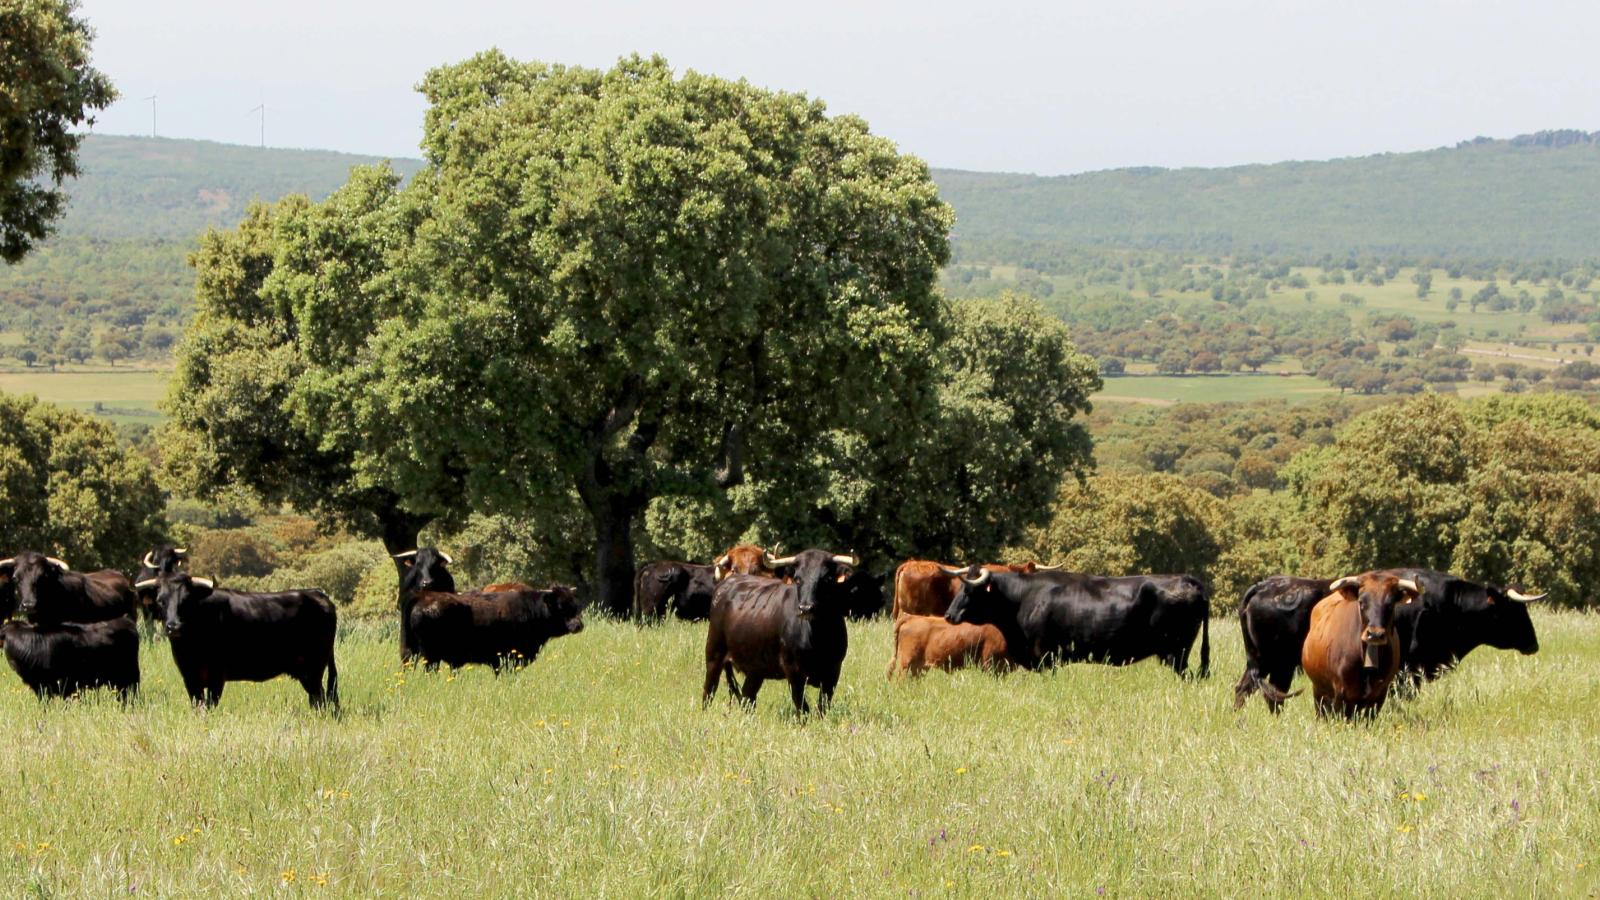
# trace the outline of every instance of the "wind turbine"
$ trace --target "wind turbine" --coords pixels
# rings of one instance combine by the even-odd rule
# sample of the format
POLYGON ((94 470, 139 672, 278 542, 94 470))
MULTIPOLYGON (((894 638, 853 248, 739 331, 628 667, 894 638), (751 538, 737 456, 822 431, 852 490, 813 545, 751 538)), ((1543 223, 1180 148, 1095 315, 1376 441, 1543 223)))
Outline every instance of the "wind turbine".
POLYGON ((156 105, 157 95, 153 94, 143 99, 150 102, 151 106, 152 121, 151 134, 152 138, 156 138, 156 105))
POLYGON ((264 150, 265 142, 265 107, 264 102, 262 103, 247 112, 247 116, 260 112, 260 145, 264 150))

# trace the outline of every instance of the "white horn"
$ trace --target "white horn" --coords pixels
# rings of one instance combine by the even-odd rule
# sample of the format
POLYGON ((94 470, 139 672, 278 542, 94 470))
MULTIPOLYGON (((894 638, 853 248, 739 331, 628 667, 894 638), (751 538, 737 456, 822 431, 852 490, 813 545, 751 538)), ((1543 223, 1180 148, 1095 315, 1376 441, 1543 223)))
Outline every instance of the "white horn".
POLYGON ((174 554, 178 556, 186 556, 189 551, 185 548, 173 548, 174 554))
POLYGON ((144 567, 153 569, 156 568, 152 552, 147 551, 147 552, 143 558, 142 563, 144 567))
POLYGON ((1055 571, 1063 568, 1064 564, 1047 565, 1035 563, 1034 567, 1036 571, 1055 571))
POLYGON ((966 568, 954 568, 945 566, 940 563, 939 568, 945 575, 958 577, 966 574, 969 570, 966 568))
POLYGON ((993 573, 987 569, 982 569, 976 577, 969 579, 966 575, 962 575, 963 581, 972 586, 980 586, 989 581, 993 573))
POLYGON ((1534 595, 1526 595, 1517 590, 1508 588, 1505 593, 1511 599, 1526 603, 1539 601, 1548 596, 1548 592, 1534 595))
POLYGON ((1396 583, 1401 589, 1410 591, 1417 594, 1421 595, 1421 589, 1414 580, 1406 579, 1399 579, 1396 583))
POLYGON ((46 561, 59 568, 64 572, 70 572, 71 570, 67 563, 65 561, 51 557, 46 557, 46 561))
POLYGON ((447 565, 454 565, 454 560, 450 555, 442 551, 438 551, 438 555, 442 558, 447 565))
POLYGON ((212 579, 197 577, 190 578, 191 583, 200 585, 208 589, 214 589, 215 585, 212 579))
POLYGON ((159 579, 148 579, 135 583, 134 587, 137 589, 145 589, 158 586, 159 584, 159 579))
POLYGON ((796 560, 797 556, 790 556, 779 558, 774 558, 769 551, 764 551, 764 562, 767 567, 773 569, 791 564, 796 560))
POLYGON ((419 551, 414 550, 394 555, 393 558, 397 560, 407 559, 415 557, 419 551))
POLYGON ((1353 575, 1343 577, 1333 582, 1329 587, 1329 592, 1335 592, 1350 584, 1356 584, 1360 581, 1358 576, 1353 575))
POLYGON ((15 558, 8 558, 0 561, 0 568, 5 568, 13 566, 15 562, 15 558))
POLYGON ((860 562, 859 557, 852 553, 848 555, 837 555, 833 556, 833 560, 837 563, 849 566, 853 568, 858 567, 860 562))

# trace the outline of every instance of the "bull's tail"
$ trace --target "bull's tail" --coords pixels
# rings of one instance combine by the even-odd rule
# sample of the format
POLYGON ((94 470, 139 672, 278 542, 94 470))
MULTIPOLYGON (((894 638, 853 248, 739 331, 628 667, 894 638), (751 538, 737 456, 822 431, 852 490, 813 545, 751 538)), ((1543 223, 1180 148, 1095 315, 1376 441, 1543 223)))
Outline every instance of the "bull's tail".
POLYGON ((1260 582, 1249 587, 1243 596, 1238 611, 1243 647, 1246 657, 1246 668, 1235 688, 1234 709, 1241 709, 1252 693, 1270 687, 1261 676, 1259 669, 1259 653, 1249 627, 1248 610, 1251 599, 1261 586, 1260 582))
POLYGON ((326 687, 325 694, 327 702, 331 703, 336 711, 339 707, 338 684, 338 673, 334 653, 330 651, 328 659, 326 687))
POLYGON ((889 680, 894 680, 899 662, 898 647, 901 625, 910 616, 902 613, 896 615, 892 629, 891 656, 886 675, 889 680))
POLYGON ((896 568, 894 582, 893 599, 891 613, 891 617, 897 620, 905 607, 905 591, 904 582, 906 577, 905 572, 909 562, 903 562, 896 568))
POLYGON ((1210 657, 1209 624, 1210 614, 1209 599, 1202 595, 1206 605, 1201 624, 1201 643, 1199 673, 1200 678, 1210 678, 1210 657))

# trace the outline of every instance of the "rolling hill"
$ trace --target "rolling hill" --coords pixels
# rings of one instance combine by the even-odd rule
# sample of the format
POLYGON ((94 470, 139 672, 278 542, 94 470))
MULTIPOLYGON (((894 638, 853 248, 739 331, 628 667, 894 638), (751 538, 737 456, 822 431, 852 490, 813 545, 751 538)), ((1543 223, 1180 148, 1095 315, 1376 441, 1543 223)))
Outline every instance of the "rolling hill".
POLYGON ((959 257, 974 262, 1012 262, 1040 247, 1089 245, 1161 249, 1220 255, 1251 252, 1307 259, 1353 253, 1480 259, 1600 258, 1600 207, 1591 200, 1600 193, 1600 132, 1548 131, 1507 140, 1475 139, 1450 148, 1313 162, 1290 162, 1211 169, 1130 168, 1051 178, 942 170, 935 174, 944 197, 957 211, 956 242, 959 257))
MULTIPOLYGON (((1306 261, 1354 253, 1484 259, 1600 258, 1600 136, 1579 131, 1553 131, 1507 140, 1478 139, 1436 150, 1314 162, 1290 162, 1216 169, 1123 169, 1057 177, 934 170, 941 192, 957 211, 956 254, 960 261, 1003 264, 1056 255, 1072 247, 1150 248, 1209 254, 1264 253, 1306 261)), ((191 277, 184 260, 198 232, 237 221, 252 198, 271 200, 293 191, 323 197, 344 181, 351 166, 378 162, 378 158, 329 152, 261 148, 200 141, 93 135, 82 146, 83 177, 71 184, 72 203, 56 237, 22 264, 0 268, 0 309, 88 318, 99 325, 178 324, 186 314, 191 277)), ((407 176, 421 168, 420 159, 396 159, 395 168, 407 176)))

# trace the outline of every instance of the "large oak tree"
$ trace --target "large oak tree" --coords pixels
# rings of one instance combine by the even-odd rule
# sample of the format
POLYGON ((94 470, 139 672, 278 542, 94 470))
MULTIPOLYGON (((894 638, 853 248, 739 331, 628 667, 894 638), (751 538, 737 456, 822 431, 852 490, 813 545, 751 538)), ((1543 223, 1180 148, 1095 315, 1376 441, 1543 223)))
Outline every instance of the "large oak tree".
POLYGON ((489 52, 427 75, 426 168, 405 186, 386 168, 361 169, 323 204, 293 198, 256 210, 235 230, 208 234, 196 256, 199 312, 183 344, 171 396, 170 468, 180 485, 213 492, 238 484, 383 538, 392 552, 409 548, 426 522, 462 523, 468 510, 506 515, 562 558, 586 544, 590 563, 575 573, 615 613, 628 609, 638 538, 705 549, 750 530, 787 544, 837 542, 885 556, 923 546, 988 555, 1045 513, 1061 476, 1089 466, 1089 438, 1074 421, 1097 383, 1091 361, 1073 351, 1064 327, 1025 300, 947 307, 933 290, 953 218, 922 164, 850 117, 830 117, 816 100, 689 72, 678 77, 660 59, 627 58, 609 71, 520 63, 489 52))

